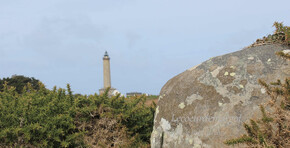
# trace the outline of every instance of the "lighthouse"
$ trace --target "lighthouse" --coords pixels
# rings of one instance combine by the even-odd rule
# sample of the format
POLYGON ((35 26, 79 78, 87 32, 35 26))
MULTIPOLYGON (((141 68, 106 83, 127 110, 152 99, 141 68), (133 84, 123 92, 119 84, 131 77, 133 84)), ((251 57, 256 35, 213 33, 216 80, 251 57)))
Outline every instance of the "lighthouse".
POLYGON ((100 94, 103 94, 106 90, 106 89, 110 88, 109 92, 108 93, 109 96, 112 96, 114 91, 115 91, 115 89, 111 87, 111 80, 110 65, 110 58, 107 51, 106 51, 103 58, 103 86, 104 84, 103 89, 102 87, 99 91, 100 94))
POLYGON ((105 89, 109 87, 111 87, 111 81, 110 66, 110 58, 107 51, 106 51, 103 58, 103 75, 104 89, 105 89))

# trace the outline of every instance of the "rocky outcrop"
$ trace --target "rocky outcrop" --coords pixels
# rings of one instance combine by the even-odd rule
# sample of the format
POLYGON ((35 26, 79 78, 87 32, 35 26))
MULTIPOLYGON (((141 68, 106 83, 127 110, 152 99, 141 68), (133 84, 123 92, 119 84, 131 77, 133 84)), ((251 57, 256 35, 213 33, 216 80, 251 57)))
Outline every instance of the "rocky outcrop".
POLYGON ((270 82, 280 79, 284 79, 290 76, 290 70, 289 61, 284 60, 274 54, 277 51, 285 50, 290 47, 279 45, 265 45, 247 48, 240 51, 221 56, 215 57, 201 64, 187 70, 168 81, 163 87, 160 93, 160 97, 157 105, 154 123, 154 129, 151 136, 151 148, 170 147, 176 147, 215 148, 228 147, 222 143, 227 139, 235 138, 246 132, 241 124, 251 118, 260 118, 259 104, 267 102, 269 98, 262 87, 258 84, 257 80, 260 79, 270 82))

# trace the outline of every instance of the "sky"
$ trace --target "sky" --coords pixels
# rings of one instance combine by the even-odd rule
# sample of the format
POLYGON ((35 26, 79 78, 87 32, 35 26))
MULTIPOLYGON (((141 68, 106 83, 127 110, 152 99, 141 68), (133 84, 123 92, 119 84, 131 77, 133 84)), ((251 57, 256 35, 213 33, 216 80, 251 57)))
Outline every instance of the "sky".
POLYGON ((173 77, 182 72, 213 57, 240 50, 251 44, 257 39, 274 32, 273 26, 274 21, 284 22, 285 25, 290 25, 290 0, 202 0, 90 0, 0 0, 0 78, 9 77, 15 74, 33 77, 40 80, 50 89, 54 86, 65 88, 68 82, 75 93, 86 94, 98 93, 99 89, 103 87, 103 74, 102 59, 105 51, 108 51, 111 61, 111 76, 112 86, 124 94, 128 92, 139 92, 158 95, 163 85, 173 77))

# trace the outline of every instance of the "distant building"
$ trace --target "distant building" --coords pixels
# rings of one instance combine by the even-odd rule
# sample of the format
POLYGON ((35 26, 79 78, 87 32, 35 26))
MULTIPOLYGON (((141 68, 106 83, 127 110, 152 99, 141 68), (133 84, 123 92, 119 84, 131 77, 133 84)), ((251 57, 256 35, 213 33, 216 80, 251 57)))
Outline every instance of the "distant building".
POLYGON ((128 97, 135 96, 141 96, 143 94, 140 92, 128 92, 130 93, 126 93, 127 98, 128 97))
POLYGON ((122 98, 124 95, 122 93, 115 89, 112 93, 113 96, 117 96, 119 93, 122 98))
POLYGON ((19 75, 15 74, 11 76, 11 78, 22 77, 26 77, 23 75, 19 75))

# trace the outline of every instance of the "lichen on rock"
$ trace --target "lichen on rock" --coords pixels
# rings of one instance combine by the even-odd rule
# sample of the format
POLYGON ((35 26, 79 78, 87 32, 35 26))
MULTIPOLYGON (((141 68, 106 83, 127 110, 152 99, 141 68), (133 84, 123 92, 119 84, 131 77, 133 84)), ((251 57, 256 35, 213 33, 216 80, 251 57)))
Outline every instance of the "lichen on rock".
POLYGON ((278 79, 283 79, 290 75, 289 62, 277 57, 275 54, 276 51, 283 51, 288 52, 289 47, 281 45, 264 45, 251 47, 232 53, 212 58, 176 76, 167 82, 163 87, 160 93, 161 98, 158 102, 158 113, 155 114, 154 129, 151 138, 151 148, 170 147, 180 147, 189 148, 196 147, 213 148, 228 147, 222 142, 238 136, 246 132, 241 126, 241 123, 251 118, 256 119, 259 114, 259 109, 258 105, 267 101, 267 95, 265 90, 261 88, 257 81, 258 77, 268 82, 278 79))

